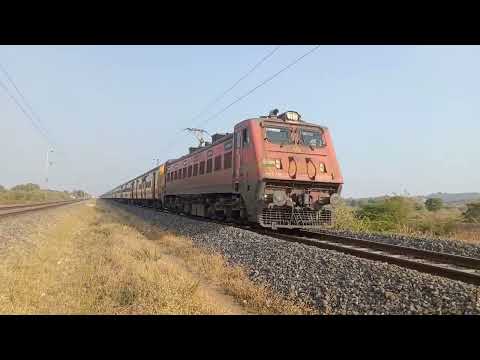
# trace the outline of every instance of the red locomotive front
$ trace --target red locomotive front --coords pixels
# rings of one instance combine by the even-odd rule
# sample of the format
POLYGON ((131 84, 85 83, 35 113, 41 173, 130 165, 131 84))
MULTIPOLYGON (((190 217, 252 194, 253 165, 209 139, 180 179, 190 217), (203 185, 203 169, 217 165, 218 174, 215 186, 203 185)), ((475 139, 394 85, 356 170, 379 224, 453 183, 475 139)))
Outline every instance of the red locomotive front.
POLYGON ((343 180, 336 157, 331 137, 327 128, 302 121, 298 113, 290 111, 277 116, 273 111, 269 116, 243 121, 235 126, 234 187, 241 195, 250 221, 255 221, 266 227, 304 228, 324 226, 331 224, 331 204, 335 202, 342 188, 343 180))

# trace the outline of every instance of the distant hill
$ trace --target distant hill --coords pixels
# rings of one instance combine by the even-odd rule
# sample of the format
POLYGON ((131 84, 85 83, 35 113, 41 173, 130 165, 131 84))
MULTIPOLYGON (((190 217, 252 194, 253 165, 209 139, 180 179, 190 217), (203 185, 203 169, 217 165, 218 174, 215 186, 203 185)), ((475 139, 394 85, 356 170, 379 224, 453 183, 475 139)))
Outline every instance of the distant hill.
MULTIPOLYGON (((423 196, 414 196, 412 197, 422 202, 429 198, 438 198, 442 199, 445 204, 454 205, 463 205, 470 202, 480 201, 480 193, 475 192, 469 193, 442 193, 438 192, 423 196)), ((354 198, 346 198, 347 203, 354 205, 358 205, 359 203, 363 203, 377 201, 385 199, 390 196, 378 196, 376 197, 354 198)))
POLYGON ((475 192, 471 193, 442 193, 438 192, 440 193, 436 193, 430 194, 425 196, 425 198, 438 198, 442 199, 444 203, 464 203, 474 201, 480 201, 480 193, 475 192))

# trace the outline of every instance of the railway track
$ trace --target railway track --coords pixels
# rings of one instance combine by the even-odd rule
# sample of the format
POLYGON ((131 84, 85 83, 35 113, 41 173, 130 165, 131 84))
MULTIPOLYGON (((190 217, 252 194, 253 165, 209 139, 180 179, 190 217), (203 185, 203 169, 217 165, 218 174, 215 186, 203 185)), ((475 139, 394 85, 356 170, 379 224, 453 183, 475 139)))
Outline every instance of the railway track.
MULTIPOLYGON (((480 286, 480 259, 450 254, 391 244, 354 237, 319 231, 275 231, 257 226, 246 225, 203 218, 182 214, 182 216, 198 220, 233 226, 283 240, 340 252, 371 260, 383 262, 396 265, 421 272, 452 279, 480 286)), ((176 215, 180 214, 166 210, 151 209, 176 215)))
POLYGON ((397 245, 383 243, 359 238, 320 232, 300 231, 294 234, 274 232, 270 230, 260 230, 256 232, 273 237, 325 249, 337 251, 363 258, 392 264, 430 274, 457 280, 476 285, 480 285, 480 259, 432 251, 397 245))
POLYGON ((66 201, 59 201, 53 202, 32 204, 12 205, 8 205, 0 206, 0 218, 36 211, 60 206, 70 204, 81 201, 83 200, 68 200, 66 201))

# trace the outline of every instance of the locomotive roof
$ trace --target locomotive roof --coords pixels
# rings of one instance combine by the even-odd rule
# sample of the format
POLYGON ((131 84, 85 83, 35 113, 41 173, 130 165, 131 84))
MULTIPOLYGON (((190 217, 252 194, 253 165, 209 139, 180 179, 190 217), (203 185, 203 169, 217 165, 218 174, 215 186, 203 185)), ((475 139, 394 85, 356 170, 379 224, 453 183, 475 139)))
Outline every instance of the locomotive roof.
POLYGON ((166 164, 169 164, 182 160, 202 151, 209 149, 223 142, 224 142, 233 137, 233 133, 226 133, 225 135, 220 138, 216 141, 206 146, 197 148, 196 150, 189 154, 187 154, 175 159, 170 159, 166 161, 166 164))
POLYGON ((262 121, 269 120, 283 124, 294 125, 304 125, 308 126, 319 127, 326 130, 328 127, 313 123, 307 122, 303 120, 295 121, 286 121, 278 117, 274 116, 262 116, 258 118, 248 119, 251 120, 262 121))

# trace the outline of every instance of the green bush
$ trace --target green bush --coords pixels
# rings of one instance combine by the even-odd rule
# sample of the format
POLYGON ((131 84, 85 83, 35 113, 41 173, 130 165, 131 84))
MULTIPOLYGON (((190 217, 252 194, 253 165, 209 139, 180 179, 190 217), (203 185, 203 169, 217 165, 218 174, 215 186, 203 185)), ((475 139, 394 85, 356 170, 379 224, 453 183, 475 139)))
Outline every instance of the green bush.
POLYGON ((40 191, 40 186, 36 184, 30 183, 26 184, 17 185, 10 189, 12 191, 20 191, 27 192, 40 191))
POLYGON ((361 207, 357 213, 357 217, 361 219, 366 220, 369 222, 371 230, 376 231, 391 231, 407 224, 415 208, 415 202, 407 198, 399 196, 389 198, 360 206, 361 207))
POLYGON ((370 227, 368 220, 358 218, 355 209, 351 207, 344 203, 340 203, 334 207, 334 228, 338 230, 348 230, 356 232, 365 232, 369 231, 370 227))
POLYGON ((478 223, 480 223, 480 202, 475 202, 477 203, 471 203, 467 204, 467 208, 464 213, 463 215, 465 220, 469 222, 478 223))
POLYGON ((428 198, 425 203, 425 207, 430 211, 436 211, 440 210, 443 206, 443 202, 442 199, 438 198, 428 198))
POLYGON ((56 201, 67 200, 71 198, 69 194, 64 192, 49 190, 41 190, 39 186, 35 184, 29 184, 15 185, 11 190, 0 191, 0 203, 8 204, 13 203, 30 203, 52 201, 56 201))

